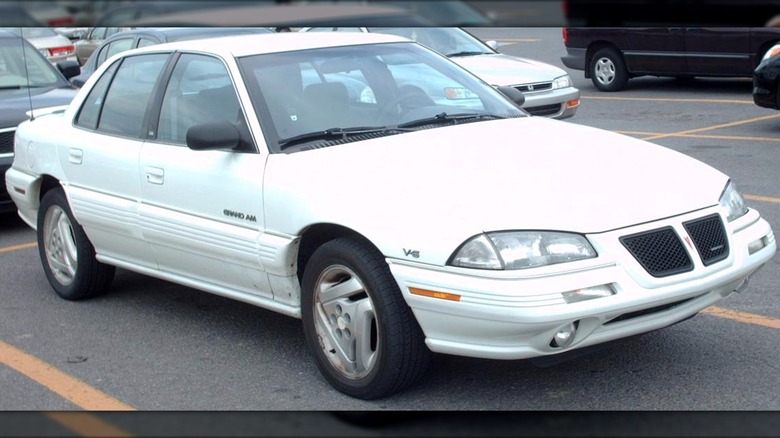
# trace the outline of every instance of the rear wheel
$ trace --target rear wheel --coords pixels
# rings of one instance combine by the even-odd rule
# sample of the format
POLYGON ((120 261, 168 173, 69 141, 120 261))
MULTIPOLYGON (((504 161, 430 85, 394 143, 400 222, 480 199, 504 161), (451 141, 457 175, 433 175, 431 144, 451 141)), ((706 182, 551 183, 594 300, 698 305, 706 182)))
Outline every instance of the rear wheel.
POLYGON ((610 92, 622 90, 626 88, 629 77, 622 55, 616 50, 612 48, 604 48, 597 51, 592 58, 589 67, 589 72, 593 83, 598 90, 610 92))
POLYGON ((305 269, 302 285, 302 318, 307 344, 314 355, 318 367, 327 381, 338 390, 353 397, 369 400, 384 397, 400 390, 417 380, 426 370, 431 354, 424 342, 424 336, 411 310, 406 304, 382 254, 367 241, 356 237, 334 239, 318 248, 312 255, 305 269))
POLYGON ((83 229, 75 220, 68 204, 67 199, 62 189, 58 188, 47 192, 42 198, 37 221, 37 237, 40 256, 47 279, 59 296, 68 300, 78 300, 92 297, 108 291, 116 268, 96 261, 94 248, 88 239, 83 229))

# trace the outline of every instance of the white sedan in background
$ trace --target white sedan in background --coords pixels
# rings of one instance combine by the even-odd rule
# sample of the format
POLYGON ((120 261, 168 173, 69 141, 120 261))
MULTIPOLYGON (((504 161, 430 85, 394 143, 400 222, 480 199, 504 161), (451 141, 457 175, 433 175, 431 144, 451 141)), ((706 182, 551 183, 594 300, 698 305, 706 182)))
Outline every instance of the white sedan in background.
MULTIPOLYGON (((304 32, 374 32, 402 36, 416 41, 444 55, 492 85, 513 87, 524 94, 525 98, 523 109, 533 115, 561 119, 569 118, 575 115, 580 103, 580 91, 574 87, 570 77, 563 69, 549 64, 534 60, 502 54, 497 51, 497 42, 492 40, 484 42, 462 29, 454 27, 309 27, 300 30, 304 32)), ((428 86, 430 94, 436 94, 435 83, 427 83, 425 76, 414 75, 414 82, 420 86, 428 86)), ((442 95, 444 90, 437 90, 442 95)))
POLYGON ((108 292, 116 266, 260 306, 302 320, 304 335, 320 372, 333 387, 355 398, 374 399, 397 393, 423 376, 432 352, 505 360, 547 357, 670 326, 745 288, 749 278, 777 252, 771 226, 746 204, 730 177, 699 161, 666 148, 611 132, 529 115, 518 108, 524 98, 513 88, 494 88, 440 54, 410 40, 384 34, 286 33, 178 42, 122 52, 102 64, 65 110, 21 123, 16 133, 14 165, 6 174, 7 187, 24 221, 37 230, 43 269, 56 294, 74 301, 108 292), (428 80, 453 89, 446 101, 399 85, 392 71, 413 66, 427 71, 428 80), (372 100, 348 93, 357 80, 372 100))

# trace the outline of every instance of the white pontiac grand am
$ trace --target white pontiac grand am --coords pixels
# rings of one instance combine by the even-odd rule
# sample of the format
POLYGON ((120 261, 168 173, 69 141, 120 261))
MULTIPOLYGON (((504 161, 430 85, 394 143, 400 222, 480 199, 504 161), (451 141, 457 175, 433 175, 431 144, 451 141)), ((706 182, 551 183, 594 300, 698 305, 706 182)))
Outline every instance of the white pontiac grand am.
POLYGON ((673 150, 605 131, 529 115, 518 108, 523 98, 498 91, 443 56, 397 35, 284 33, 171 43, 124 52, 103 63, 65 110, 23 122, 16 131, 14 164, 6 175, 7 187, 23 219, 37 231, 43 269, 56 294, 73 301, 108 291, 116 266, 301 318, 307 342, 322 374, 339 391, 365 400, 396 393, 422 376, 432 352, 492 359, 542 358, 665 327, 690 317, 745 286, 751 276, 776 253, 776 242, 769 224, 747 205, 727 175, 673 150), (427 71, 428 81, 440 80, 450 99, 434 101, 423 89, 396 85, 393 71, 411 66, 427 71), (374 97, 368 101, 347 91, 357 83, 374 97))

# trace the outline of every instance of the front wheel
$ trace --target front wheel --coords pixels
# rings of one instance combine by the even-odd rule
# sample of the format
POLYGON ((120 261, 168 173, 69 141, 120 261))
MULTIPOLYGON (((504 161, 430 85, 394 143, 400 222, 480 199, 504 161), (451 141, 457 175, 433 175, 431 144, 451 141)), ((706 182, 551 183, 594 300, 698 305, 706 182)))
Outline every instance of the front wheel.
POLYGON ((424 336, 411 310, 406 304, 382 254, 367 241, 356 237, 334 239, 318 248, 312 255, 305 269, 302 284, 302 310, 303 326, 307 344, 314 355, 317 366, 327 381, 338 390, 353 397, 369 400, 387 396, 402 389, 417 380, 424 372, 432 355, 424 343, 424 336))
POLYGON ((598 90, 610 92, 622 90, 626 88, 629 76, 625 63, 621 55, 617 50, 610 48, 604 48, 597 51, 592 58, 589 67, 589 72, 593 83, 598 90))
POLYGON ((37 221, 37 237, 40 256, 47 279, 58 295, 66 300, 78 300, 92 297, 107 291, 114 276, 115 267, 96 261, 94 248, 80 225, 75 221, 64 192, 58 188, 47 192, 42 198, 37 221))

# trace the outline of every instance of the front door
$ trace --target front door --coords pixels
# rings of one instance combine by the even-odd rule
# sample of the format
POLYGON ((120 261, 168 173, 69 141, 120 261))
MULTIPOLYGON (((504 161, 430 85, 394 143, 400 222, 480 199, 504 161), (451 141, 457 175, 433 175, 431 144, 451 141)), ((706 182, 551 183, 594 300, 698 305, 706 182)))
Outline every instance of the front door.
POLYGON ((268 279, 260 259, 260 237, 263 230, 263 214, 262 181, 266 155, 259 154, 251 140, 241 106, 226 67, 220 59, 200 54, 182 54, 176 62, 161 102, 158 123, 150 132, 150 137, 141 150, 139 172, 142 201, 140 208, 141 229, 145 239, 149 241, 161 270, 187 281, 197 282, 214 290, 239 291, 256 296, 272 297, 268 279), (193 151, 186 146, 187 129, 196 124, 221 121, 232 123, 242 132, 242 145, 235 150, 193 151))

